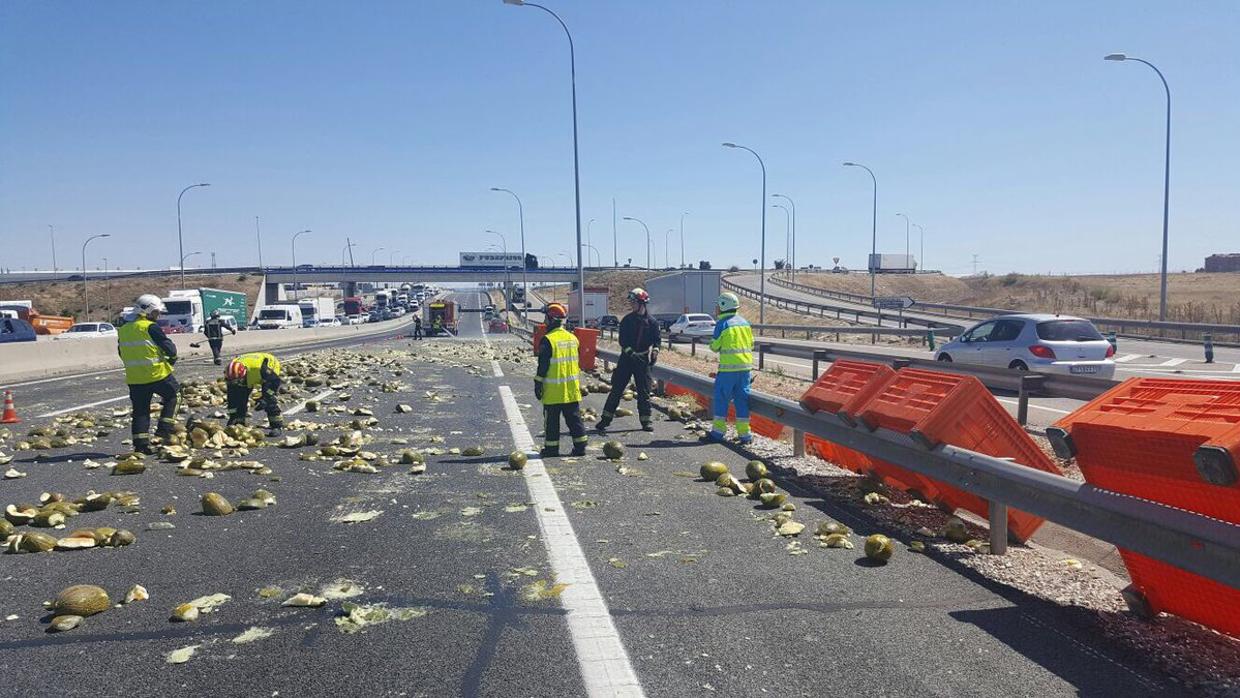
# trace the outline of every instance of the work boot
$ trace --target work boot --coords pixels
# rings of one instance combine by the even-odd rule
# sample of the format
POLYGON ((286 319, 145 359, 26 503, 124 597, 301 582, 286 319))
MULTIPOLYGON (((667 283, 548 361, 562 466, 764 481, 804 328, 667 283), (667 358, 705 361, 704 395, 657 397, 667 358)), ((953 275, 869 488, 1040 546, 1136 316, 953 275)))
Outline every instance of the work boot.
POLYGON ((644 417, 646 418, 641 419, 641 427, 643 431, 648 432, 653 432, 654 428, 649 416, 644 417))
POLYGON ((219 357, 214 359, 214 364, 218 366, 218 365, 222 365, 222 361, 219 357))
POLYGON ((133 444, 133 449, 135 453, 141 453, 147 455, 154 455, 155 451, 147 439, 134 439, 133 444))
POLYGON ((605 434, 607 429, 611 423, 611 418, 605 417, 600 418, 595 426, 596 431, 601 434, 605 434))
POLYGON ((558 447, 548 447, 544 446, 539 452, 540 458, 546 458, 559 457, 559 452, 558 447))
POLYGON ((573 447, 571 455, 575 457, 586 456, 587 444, 585 443, 576 443, 573 447))
POLYGON ((738 437, 738 442, 742 445, 750 445, 753 441, 753 437, 749 434, 738 437))
POLYGON ((282 432, 282 428, 278 426, 271 426, 268 431, 267 434, 268 437, 277 437, 281 436, 282 432))
POLYGON ((724 435, 713 430, 702 436, 699 440, 704 443, 722 443, 724 439, 724 435))

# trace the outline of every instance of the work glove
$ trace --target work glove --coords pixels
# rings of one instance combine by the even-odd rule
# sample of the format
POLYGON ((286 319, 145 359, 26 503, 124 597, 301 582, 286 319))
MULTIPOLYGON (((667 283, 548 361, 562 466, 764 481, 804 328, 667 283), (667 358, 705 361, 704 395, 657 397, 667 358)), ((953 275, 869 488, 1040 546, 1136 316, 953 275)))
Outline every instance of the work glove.
POLYGON ((649 364, 652 368, 657 363, 659 352, 658 348, 652 348, 649 357, 649 364))
POLYGON ((264 359, 260 368, 260 375, 264 383, 270 383, 278 380, 278 376, 274 371, 269 368, 269 359, 264 359))
POLYGON ((543 396, 543 385, 541 381, 535 381, 534 387, 534 391, 537 399, 541 400, 543 396))

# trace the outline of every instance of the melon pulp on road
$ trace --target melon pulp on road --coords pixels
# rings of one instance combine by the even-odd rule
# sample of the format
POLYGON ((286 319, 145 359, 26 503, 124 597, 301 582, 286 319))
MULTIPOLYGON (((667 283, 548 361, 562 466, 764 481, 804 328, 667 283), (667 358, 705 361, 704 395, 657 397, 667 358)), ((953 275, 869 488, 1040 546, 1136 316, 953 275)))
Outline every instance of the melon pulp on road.
MULTIPOLYGON (((304 357, 321 369, 345 358, 353 367, 335 379, 344 384, 314 412, 293 418, 330 427, 317 431, 322 444, 351 429, 352 411, 365 406, 379 419, 365 448, 390 457, 409 447, 426 453, 427 472, 410 476, 404 466, 380 466, 375 474, 336 471, 332 459, 300 460, 315 448, 252 450, 271 474, 224 470, 208 480, 174 475, 176 465, 153 461, 139 475, 115 476, 83 465, 123 451, 119 426, 92 444, 17 455, 28 477, 4 483, 6 502, 38 501, 40 493, 133 490, 142 500, 127 513, 117 506, 75 517, 70 526, 109 526, 134 530, 138 539, 127 547, 5 556, 6 575, 21 582, 0 586, 0 613, 19 617, 5 623, 6 684, 16 693, 97 694, 120 682, 136 693, 162 692, 171 680, 197 693, 224 686, 241 693, 350 694, 362 679, 375 695, 415 690, 431 695, 583 695, 593 690, 579 664, 589 640, 574 634, 527 480, 541 477, 552 485, 622 648, 633 673, 647 695, 755 695, 776 685, 783 694, 849 693, 977 695, 1120 691, 1147 696, 1167 688, 1161 678, 1125 659, 1061 610, 977 581, 938 559, 899 551, 881 568, 865 564, 863 550, 820 549, 806 541, 807 554, 792 556, 756 501, 721 497, 695 477, 702 462, 721 461, 740 477, 749 458, 724 446, 696 444, 677 422, 658 420, 652 435, 618 421, 612 436, 627 446, 622 470, 596 450, 580 460, 548 460, 542 473, 508 468, 514 434, 500 394, 507 385, 536 444, 542 414, 532 394, 533 357, 516 339, 482 336, 481 324, 466 320, 457 339, 390 339, 354 349, 328 349, 304 357), (75 583, 100 585, 116 599, 139 583, 151 597, 89 617, 75 631, 46 635, 41 602, 75 583), (202 493, 214 490, 235 503, 260 487, 273 493, 275 506, 218 517, 196 516, 202 493), (172 608, 217 593, 232 597, 191 623, 169 623, 172 608), (281 601, 300 592, 330 597, 322 608, 283 607, 281 601), (1111 661, 1071 650, 1062 635, 1087 645, 1111 661), (170 653, 196 646, 184 664, 165 665, 170 653), (66 651, 87 651, 92 662, 65 662, 66 651), (452 453, 481 445, 482 457, 452 453)), ((860 534, 886 533, 863 512, 789 492, 803 523, 838 520, 860 534)), ((66 392, 118 378, 111 376, 56 384, 66 392)), ((479 298, 459 293, 458 301, 471 308, 479 298)), ((586 402, 598 411, 602 396, 589 395, 586 402)), ((318 393, 298 388, 298 399, 318 393)))

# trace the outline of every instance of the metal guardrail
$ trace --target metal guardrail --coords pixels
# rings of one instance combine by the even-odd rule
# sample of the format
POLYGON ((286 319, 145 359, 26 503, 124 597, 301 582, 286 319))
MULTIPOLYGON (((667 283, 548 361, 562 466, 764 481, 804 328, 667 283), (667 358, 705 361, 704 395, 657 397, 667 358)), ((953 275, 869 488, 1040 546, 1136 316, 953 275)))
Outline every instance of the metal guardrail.
POLYGON ((752 328, 760 333, 769 331, 774 332, 780 332, 782 337, 786 337, 788 333, 805 333, 807 340, 813 334, 857 334, 879 336, 928 337, 933 331, 937 337, 939 333, 929 329, 853 326, 822 325, 775 324, 767 323, 765 324, 751 324, 752 328))
MULTIPOLYGON (((793 401, 755 391, 750 396, 750 411, 777 421, 793 429, 798 442, 808 433, 973 493, 990 501, 992 553, 1002 553, 1006 548, 1006 512, 1009 505, 1074 530, 1240 589, 1240 526, 1176 508, 1114 492, 946 444, 927 449, 907 435, 880 428, 873 431, 851 426, 830 413, 810 414, 793 401)), ((705 376, 657 364, 651 370, 652 377, 706 394, 713 393, 713 381, 705 376)), ((618 360, 619 353, 601 348, 597 356, 612 361, 618 360)))
MULTIPOLYGON (((851 317, 854 322, 860 323, 862 318, 874 319, 880 325, 884 320, 892 322, 897 326, 907 328, 911 324, 935 329, 936 333, 945 336, 953 336, 962 333, 965 327, 957 324, 881 311, 835 306, 774 296, 768 293, 765 301, 772 306, 810 315, 815 315, 824 318, 834 314, 836 319, 847 319, 851 317)), ((745 297, 753 299, 760 299, 760 293, 733 283, 725 279, 721 279, 721 287, 745 297)))
MULTIPOLYGON (((1130 329, 1157 330, 1160 337, 1166 332, 1179 333, 1181 340, 1188 340, 1191 335, 1212 335, 1217 339, 1219 335, 1232 336, 1236 341, 1240 341, 1240 325, 1144 320, 1127 318, 1085 317, 1101 329, 1112 329, 1122 336, 1131 336, 1130 329)), ((961 313, 971 320, 975 317, 985 318, 1022 312, 1021 310, 918 301, 916 303, 916 310, 942 311, 944 317, 950 317, 950 313, 961 313)), ((773 274, 770 278, 772 284, 813 295, 867 305, 874 301, 870 296, 826 289, 794 282, 788 279, 785 274, 773 274)), ((768 293, 768 302, 771 297, 768 293)))

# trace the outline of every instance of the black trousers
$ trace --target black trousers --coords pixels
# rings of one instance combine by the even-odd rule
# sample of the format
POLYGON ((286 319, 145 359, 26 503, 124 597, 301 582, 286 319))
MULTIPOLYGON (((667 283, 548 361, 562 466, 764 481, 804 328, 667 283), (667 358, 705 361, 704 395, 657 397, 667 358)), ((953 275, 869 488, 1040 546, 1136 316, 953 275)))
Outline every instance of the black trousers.
POLYGON ((651 417, 649 364, 645 361, 625 354, 617 363, 611 378, 611 389, 605 404, 602 417, 611 421, 624 393, 631 379, 635 384, 635 389, 639 418, 643 424, 649 422, 651 417))
POLYGON ((413 340, 419 340, 423 339, 423 335, 422 326, 419 324, 415 324, 413 336, 413 340))
POLYGON ((573 402, 553 405, 544 405, 545 428, 544 443, 544 448, 555 450, 559 448, 560 422, 562 416, 567 426, 575 448, 579 445, 584 447, 588 440, 580 414, 580 403, 573 402))
POLYGON ((172 374, 163 379, 152 383, 142 384, 132 384, 128 386, 132 410, 132 425, 131 430, 135 443, 149 441, 150 421, 150 413, 153 397, 157 395, 161 398, 162 405, 156 435, 161 437, 169 435, 175 423, 179 402, 179 383, 172 374))
MULTIPOLYGON (((227 388, 227 399, 229 419, 228 424, 245 424, 248 417, 250 398, 252 394, 252 388, 244 383, 230 383, 227 388)), ((283 428, 282 414, 278 405, 277 396, 281 381, 276 379, 263 382, 260 387, 261 392, 258 408, 264 411, 268 418, 268 424, 270 428, 283 428)))
POLYGON ((223 337, 218 338, 208 338, 208 343, 213 356, 213 361, 217 366, 221 363, 220 358, 223 341, 223 337))

